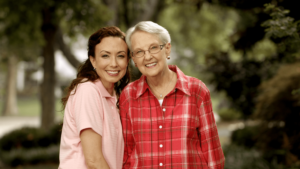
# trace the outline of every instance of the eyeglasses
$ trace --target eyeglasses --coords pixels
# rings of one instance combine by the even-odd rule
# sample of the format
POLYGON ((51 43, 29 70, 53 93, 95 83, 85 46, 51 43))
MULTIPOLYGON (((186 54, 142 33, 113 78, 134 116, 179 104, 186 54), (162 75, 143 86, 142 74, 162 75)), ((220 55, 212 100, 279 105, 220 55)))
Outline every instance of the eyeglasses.
POLYGON ((149 47, 149 49, 145 51, 146 50, 142 50, 140 49, 132 52, 132 56, 135 57, 139 58, 144 56, 146 51, 149 51, 149 53, 154 54, 155 54, 162 50, 165 45, 165 44, 163 45, 153 45, 149 47))

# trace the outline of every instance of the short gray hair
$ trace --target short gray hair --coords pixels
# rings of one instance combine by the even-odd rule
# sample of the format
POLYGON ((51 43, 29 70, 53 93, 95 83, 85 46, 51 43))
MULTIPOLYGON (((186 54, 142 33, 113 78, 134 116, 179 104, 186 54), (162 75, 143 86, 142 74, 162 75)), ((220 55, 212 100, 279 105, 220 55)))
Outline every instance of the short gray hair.
POLYGON ((158 24, 151 21, 141 21, 134 26, 127 30, 126 35, 126 42, 128 46, 128 47, 131 51, 131 37, 133 33, 139 31, 143 31, 152 34, 157 35, 163 44, 169 43, 171 42, 171 38, 169 32, 163 27, 159 25, 158 24))

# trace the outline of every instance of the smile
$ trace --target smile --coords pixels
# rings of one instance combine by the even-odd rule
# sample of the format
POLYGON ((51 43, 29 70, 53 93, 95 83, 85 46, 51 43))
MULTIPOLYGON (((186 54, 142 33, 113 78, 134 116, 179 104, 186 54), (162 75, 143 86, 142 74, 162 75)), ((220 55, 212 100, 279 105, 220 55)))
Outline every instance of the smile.
POLYGON ((108 74, 114 76, 118 74, 120 72, 118 71, 106 71, 108 74))
POLYGON ((156 65, 158 63, 153 63, 145 65, 147 67, 152 67, 156 65))

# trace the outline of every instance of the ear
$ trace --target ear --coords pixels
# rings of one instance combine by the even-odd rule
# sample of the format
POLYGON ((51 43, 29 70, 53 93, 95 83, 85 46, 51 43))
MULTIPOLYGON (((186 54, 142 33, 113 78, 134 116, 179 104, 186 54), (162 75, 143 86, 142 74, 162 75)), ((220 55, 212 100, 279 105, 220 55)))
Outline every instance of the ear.
POLYGON ((90 56, 89 55, 89 59, 93 67, 95 68, 95 62, 96 62, 94 57, 90 56))
POLYGON ((171 44, 169 43, 168 42, 165 46, 166 52, 166 56, 170 56, 171 52, 171 44))

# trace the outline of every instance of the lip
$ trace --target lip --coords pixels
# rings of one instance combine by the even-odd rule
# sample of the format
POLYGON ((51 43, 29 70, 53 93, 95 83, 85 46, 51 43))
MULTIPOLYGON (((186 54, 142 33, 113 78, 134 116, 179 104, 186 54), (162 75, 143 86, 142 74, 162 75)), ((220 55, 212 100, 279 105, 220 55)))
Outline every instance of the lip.
POLYGON ((118 75, 120 71, 118 70, 108 70, 106 71, 108 75, 113 76, 118 76, 118 75))
POLYGON ((149 63, 144 65, 148 68, 152 68, 156 66, 157 64, 157 62, 152 62, 154 63, 149 63), (151 66, 146 66, 149 65, 151 66))

